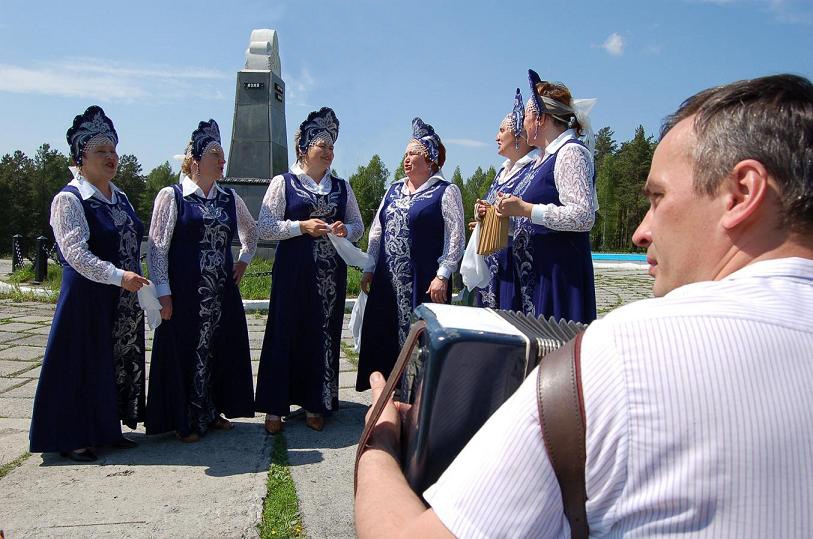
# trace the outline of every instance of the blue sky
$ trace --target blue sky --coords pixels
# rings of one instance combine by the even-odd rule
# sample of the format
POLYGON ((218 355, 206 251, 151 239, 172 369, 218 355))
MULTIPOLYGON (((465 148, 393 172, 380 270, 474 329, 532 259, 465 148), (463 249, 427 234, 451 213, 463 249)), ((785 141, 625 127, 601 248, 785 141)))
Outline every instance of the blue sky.
POLYGON ((509 111, 516 86, 528 96, 526 70, 531 66, 545 78, 565 82, 576 97, 598 97, 592 116, 594 127, 611 126, 618 140, 630 139, 639 124, 654 135, 662 118, 692 93, 709 86, 771 73, 792 72, 813 78, 813 0, 571 0, 406 2, 363 0, 286 1, 282 0, 87 2, 0 0, 0 151, 0 155, 19 149, 31 155, 43 141, 67 153, 64 134, 73 117, 93 102, 101 105, 114 121, 120 136, 119 153, 135 153, 146 171, 181 152, 198 121, 212 117, 219 122, 226 147, 230 136, 237 71, 243 67, 251 29, 272 28, 278 31, 283 78, 287 85, 288 138, 310 110, 331 105, 342 123, 333 167, 345 178, 377 152, 393 171, 410 136, 410 120, 417 115, 434 125, 448 147, 447 175, 459 164, 466 177, 477 167, 501 163, 493 140, 499 120, 509 111))

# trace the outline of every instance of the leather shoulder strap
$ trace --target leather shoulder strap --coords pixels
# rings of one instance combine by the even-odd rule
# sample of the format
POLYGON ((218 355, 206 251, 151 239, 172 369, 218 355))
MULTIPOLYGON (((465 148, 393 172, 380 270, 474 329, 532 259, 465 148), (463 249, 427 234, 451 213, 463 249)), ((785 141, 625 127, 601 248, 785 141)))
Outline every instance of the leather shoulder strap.
POLYGON ((561 348, 545 356, 540 362, 537 381, 537 396, 541 429, 546 450, 560 487, 565 515, 570 525, 572 538, 587 538, 589 534, 585 505, 587 500, 585 477, 586 447, 586 427, 580 368, 580 350, 583 331, 561 348))

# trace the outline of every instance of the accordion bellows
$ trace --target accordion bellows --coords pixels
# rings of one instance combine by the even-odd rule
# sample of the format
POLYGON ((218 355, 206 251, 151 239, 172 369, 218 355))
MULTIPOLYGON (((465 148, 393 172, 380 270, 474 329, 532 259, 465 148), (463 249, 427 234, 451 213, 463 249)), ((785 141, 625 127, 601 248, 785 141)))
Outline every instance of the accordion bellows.
POLYGON ((509 222, 508 217, 498 217, 494 205, 489 205, 482 221, 477 249, 477 254, 485 256, 492 254, 506 247, 508 243, 509 227, 509 222))

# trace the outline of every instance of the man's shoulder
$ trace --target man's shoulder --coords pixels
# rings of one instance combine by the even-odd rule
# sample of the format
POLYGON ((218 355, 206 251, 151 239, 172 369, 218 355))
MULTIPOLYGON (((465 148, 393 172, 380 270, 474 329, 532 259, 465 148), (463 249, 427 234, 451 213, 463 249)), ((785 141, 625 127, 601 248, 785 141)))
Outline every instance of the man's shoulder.
POLYGON ((813 282, 809 276, 805 279, 800 277, 813 267, 813 262, 800 259, 787 259, 748 268, 720 281, 707 281, 688 284, 674 290, 662 297, 645 299, 628 304, 612 311, 593 325, 607 334, 619 334, 631 335, 664 331, 681 326, 734 320, 764 324, 777 324, 795 328, 813 334, 813 282))

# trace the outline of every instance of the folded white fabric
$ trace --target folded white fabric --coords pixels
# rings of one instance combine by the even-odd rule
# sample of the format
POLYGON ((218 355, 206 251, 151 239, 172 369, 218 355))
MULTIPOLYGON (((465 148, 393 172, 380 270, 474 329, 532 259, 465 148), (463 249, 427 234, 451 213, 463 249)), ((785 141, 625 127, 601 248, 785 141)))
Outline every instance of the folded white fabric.
POLYGON ((354 341, 354 348, 356 352, 360 352, 361 333, 365 307, 366 308, 367 294, 361 290, 350 315, 349 325, 354 341))
POLYGON ((480 227, 480 223, 477 223, 473 231, 464 253, 461 263, 460 270, 464 286, 472 291, 476 288, 485 288, 488 284, 490 277, 490 272, 486 264, 483 256, 477 254, 477 249, 479 241, 480 227))
POLYGON ((337 252, 347 265, 357 267, 362 269, 368 265, 369 255, 358 248, 345 237, 339 237, 331 233, 328 236, 337 252))
POLYGON ((145 312, 145 319, 150 329, 154 330, 159 326, 162 320, 160 315, 161 305, 158 299, 156 289, 154 283, 150 282, 149 284, 142 287, 138 292, 138 298, 140 306, 145 312))

